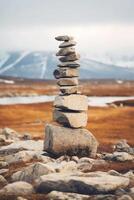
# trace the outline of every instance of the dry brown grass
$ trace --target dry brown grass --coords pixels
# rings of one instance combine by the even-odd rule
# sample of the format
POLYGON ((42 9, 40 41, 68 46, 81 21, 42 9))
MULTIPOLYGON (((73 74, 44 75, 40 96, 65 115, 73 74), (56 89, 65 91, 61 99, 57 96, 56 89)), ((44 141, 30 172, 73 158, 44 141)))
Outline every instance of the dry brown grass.
MULTIPOLYGON (((81 80, 79 81, 80 85, 80 88, 83 94, 90 96, 130 96, 134 95, 134 81, 126 81, 121 83, 121 84, 116 81, 112 80, 95 80, 85 81, 81 80)), ((31 95, 36 95, 34 94, 42 95, 46 94, 49 95, 53 95, 59 93, 58 88, 56 85, 56 81, 41 81, 23 80, 15 79, 15 84, 8 84, 0 83, 0 96, 16 96, 20 95, 24 96, 31 95)))
MULTIPOLYGON (((133 129, 134 131, 134 125, 133 121, 134 117, 134 107, 119 107, 115 108, 111 107, 105 107, 101 108, 97 107, 90 107, 88 111, 88 117, 89 115, 87 129, 91 131, 96 137, 100 143, 103 150, 107 149, 108 145, 109 147, 116 142, 121 139, 127 139, 130 144, 134 146, 134 134, 133 129)), ((44 127, 46 123, 48 123, 52 122, 52 103, 38 103, 40 104, 22 105, 12 105, 0 106, 0 128, 9 127, 14 129, 23 134, 23 133, 27 132, 31 133, 34 137, 44 138, 44 127)))

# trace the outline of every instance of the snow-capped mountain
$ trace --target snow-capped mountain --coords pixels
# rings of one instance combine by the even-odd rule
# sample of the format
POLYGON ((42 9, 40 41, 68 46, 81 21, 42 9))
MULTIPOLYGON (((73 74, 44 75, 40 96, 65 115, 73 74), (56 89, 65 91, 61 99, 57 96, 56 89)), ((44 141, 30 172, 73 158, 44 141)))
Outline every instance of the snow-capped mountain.
MULTIPOLYGON (((26 78, 43 79, 53 79, 53 72, 56 67, 58 60, 53 52, 32 52, 24 51, 26 52, 17 51, 16 52, 12 52, 0 53, 0 76, 10 76, 26 78)), ((80 63, 81 63, 80 72, 80 78, 83 79, 117 79, 130 80, 134 80, 134 67, 125 67, 119 66, 112 64, 108 64, 91 59, 86 57, 82 57, 80 63)))

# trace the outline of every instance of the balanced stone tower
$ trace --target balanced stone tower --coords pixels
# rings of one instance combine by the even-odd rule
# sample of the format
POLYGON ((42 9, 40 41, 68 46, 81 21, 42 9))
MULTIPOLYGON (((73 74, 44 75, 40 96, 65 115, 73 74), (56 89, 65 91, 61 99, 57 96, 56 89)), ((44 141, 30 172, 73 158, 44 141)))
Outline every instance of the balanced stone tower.
POLYGON ((73 39, 73 37, 67 36, 59 36, 54 39, 63 42, 59 46, 60 49, 56 55, 56 56, 60 56, 59 61, 58 68, 54 72, 54 76, 57 80, 57 84, 61 93, 55 98, 54 105, 53 117, 54 121, 58 123, 58 125, 51 124, 47 124, 45 128, 45 135, 44 150, 54 155, 58 156, 63 155, 67 155, 87 156, 94 157, 97 151, 98 143, 96 139, 91 132, 84 128, 87 124, 88 117, 87 113, 88 107, 88 98, 80 93, 78 84, 79 70, 80 64, 76 61, 80 59, 80 55, 76 53, 74 47, 76 43, 73 39))

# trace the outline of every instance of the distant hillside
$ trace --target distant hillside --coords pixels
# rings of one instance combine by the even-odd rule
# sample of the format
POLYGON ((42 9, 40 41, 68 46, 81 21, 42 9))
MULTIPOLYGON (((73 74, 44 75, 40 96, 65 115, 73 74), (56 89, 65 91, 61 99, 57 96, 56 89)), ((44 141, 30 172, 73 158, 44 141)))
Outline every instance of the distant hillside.
MULTIPOLYGON (((0 75, 3 76, 10 76, 26 78, 43 79, 53 79, 53 72, 56 67, 58 60, 53 52, 23 52, 17 51, 19 52, 13 52, 1 53, 0 56, 0 75)), ((82 59, 81 57, 80 78, 83 79, 117 79, 130 80, 134 80, 134 68, 122 67, 103 63, 83 57, 82 59)))

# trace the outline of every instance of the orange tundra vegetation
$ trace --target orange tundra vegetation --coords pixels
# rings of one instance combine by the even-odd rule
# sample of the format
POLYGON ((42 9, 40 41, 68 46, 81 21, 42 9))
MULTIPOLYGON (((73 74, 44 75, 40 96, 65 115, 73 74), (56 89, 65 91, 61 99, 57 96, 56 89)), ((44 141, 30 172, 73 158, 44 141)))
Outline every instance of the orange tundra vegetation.
MULTIPOLYGON (((117 141, 121 139, 127 139, 130 145, 134 145, 134 131, 133 133, 134 127, 134 107, 115 107, 117 108, 111 107, 90 107, 88 110, 88 120, 87 129, 94 133, 100 144, 100 148, 103 150, 110 150, 111 145, 117 141)), ((26 133, 30 133, 36 138, 44 138, 44 128, 46 123, 52 122, 52 103, 37 103, 39 104, 19 105, 8 105, 0 106, 0 128, 8 127, 14 129, 22 134, 26 133)))

